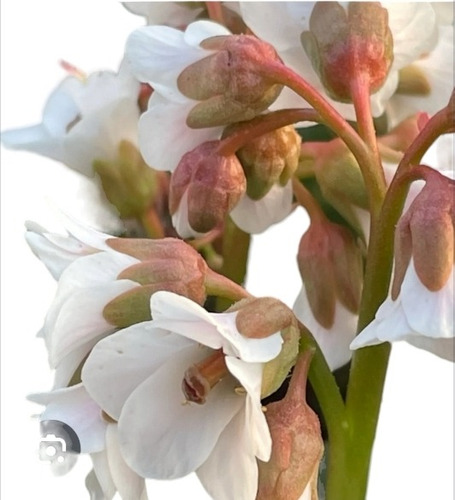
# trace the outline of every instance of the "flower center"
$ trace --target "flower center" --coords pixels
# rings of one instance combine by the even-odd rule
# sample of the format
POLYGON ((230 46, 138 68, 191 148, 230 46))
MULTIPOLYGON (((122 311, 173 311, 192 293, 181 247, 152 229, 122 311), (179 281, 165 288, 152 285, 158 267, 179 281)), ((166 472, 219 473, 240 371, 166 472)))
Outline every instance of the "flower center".
POLYGON ((188 368, 185 372, 182 384, 182 389, 187 401, 194 402, 198 404, 204 404, 210 391, 228 372, 225 362, 225 356, 221 350, 218 350, 200 362, 188 368))

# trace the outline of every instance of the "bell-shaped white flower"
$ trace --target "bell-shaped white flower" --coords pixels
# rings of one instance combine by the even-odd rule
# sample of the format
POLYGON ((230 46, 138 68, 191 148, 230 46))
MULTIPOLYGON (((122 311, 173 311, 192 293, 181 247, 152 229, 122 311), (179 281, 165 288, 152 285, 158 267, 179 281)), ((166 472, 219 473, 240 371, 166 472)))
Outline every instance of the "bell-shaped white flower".
MULTIPOLYGON (((315 2, 240 2, 243 20, 256 35, 272 44, 277 50, 284 63, 303 77, 324 95, 325 90, 312 66, 309 58, 301 44, 301 34, 309 29, 309 22, 315 2)), ((393 51, 394 59, 388 77, 380 90, 370 97, 373 116, 379 116, 383 113, 387 102, 396 90, 398 83, 398 71, 418 59, 432 48, 437 27, 435 11, 430 3, 409 3, 387 2, 382 4, 388 11, 389 25, 393 38, 393 51)), ((302 106, 302 99, 297 97, 293 92, 285 89, 270 109, 278 108, 302 106)), ((354 109, 352 105, 334 101, 326 96, 329 102, 347 119, 355 119, 354 109)))
POLYGON ((2 142, 6 147, 33 152, 52 158, 87 176, 93 176, 93 161, 97 159, 110 161, 116 158, 119 144, 123 139, 137 144, 137 125, 139 117, 139 108, 137 102, 139 91, 139 83, 129 72, 127 65, 122 64, 118 73, 107 71, 96 72, 87 77, 69 76, 52 92, 44 107, 42 123, 28 127, 2 132, 2 142))
POLYGON ((431 291, 423 285, 416 272, 413 261, 411 261, 401 286, 401 292, 395 301, 389 296, 377 311, 375 319, 359 334, 351 344, 351 350, 384 342, 405 341, 417 347, 431 352, 442 358, 455 361, 454 326, 454 274, 453 269, 444 287, 437 291, 431 291))
POLYGON ((151 298, 151 307, 154 320, 131 326, 103 340, 93 349, 84 366, 82 373, 83 382, 89 393, 110 417, 118 421, 120 450, 129 466, 141 476, 162 479, 178 478, 195 471, 206 489, 215 499, 255 499, 258 474, 256 457, 267 462, 271 451, 271 439, 260 401, 263 364, 279 355, 283 341, 279 332, 262 339, 250 339, 242 336, 235 324, 237 312, 216 314, 210 313, 186 298, 167 292, 158 292, 151 298), (192 370, 203 366, 207 377, 215 376, 209 387, 191 386, 193 379, 187 375, 192 370), (202 390, 205 404, 185 403, 185 396, 195 402, 202 390))
POLYGON ((140 81, 147 82, 154 90, 148 105, 148 109, 141 117, 139 124, 139 141, 141 152, 146 162, 155 169, 173 171, 184 154, 204 142, 219 138, 223 129, 218 127, 195 130, 186 126, 187 115, 197 102, 183 95, 178 88, 177 83, 178 76, 187 67, 213 53, 198 45, 207 38, 219 35, 230 35, 229 31, 220 25, 207 21, 199 21, 189 25, 185 32, 165 26, 148 26, 134 31, 129 37, 126 47, 126 56, 135 75, 140 81))

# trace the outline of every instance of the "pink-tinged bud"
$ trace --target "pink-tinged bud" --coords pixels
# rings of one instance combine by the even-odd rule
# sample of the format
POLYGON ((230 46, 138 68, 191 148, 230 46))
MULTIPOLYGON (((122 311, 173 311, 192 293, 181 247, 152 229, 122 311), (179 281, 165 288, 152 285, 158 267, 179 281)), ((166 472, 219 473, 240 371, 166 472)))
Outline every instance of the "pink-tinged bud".
POLYGON ((190 111, 187 120, 188 127, 201 128, 226 125, 237 122, 252 119, 270 106, 276 99, 283 88, 265 75, 262 65, 280 61, 274 47, 252 36, 246 35, 234 35, 230 36, 218 36, 206 39, 200 44, 204 49, 216 51, 211 55, 189 66, 179 75, 178 82, 179 90, 187 97, 201 102, 190 111))
POLYGON ((432 171, 426 178, 426 184, 414 200, 407 211, 398 222, 395 235, 395 271, 391 297, 395 300, 399 294, 409 263, 412 256, 417 275, 424 286, 429 290, 435 292, 443 288, 450 276, 454 265, 455 186, 455 182, 436 171, 432 171))
POLYGON ((310 20, 310 31, 302 33, 302 44, 328 93, 333 99, 343 102, 352 102, 352 96, 351 87, 353 82, 360 79, 367 85, 371 94, 379 90, 386 80, 393 58, 393 39, 388 24, 388 14, 386 9, 376 2, 350 2, 346 11, 338 2, 317 2, 312 12, 310 20))
POLYGON ((272 439, 272 451, 270 460, 266 462, 258 461, 259 477, 257 500, 298 500, 307 488, 312 493, 307 497, 313 500, 317 500, 317 481, 319 464, 323 454, 323 442, 318 417, 305 401, 305 390, 309 365, 312 352, 303 353, 297 363, 285 398, 278 402, 272 403, 267 406, 265 415, 268 423, 272 439))
POLYGON ((358 313, 363 280, 363 264, 362 253, 357 242, 351 231, 344 227, 325 220, 314 220, 301 239, 297 259, 300 272, 306 291, 312 312, 317 321, 326 329, 330 329, 334 323, 335 318, 336 302, 338 301, 352 313, 358 313))
POLYGON ((378 138, 378 141, 382 144, 396 151, 405 152, 407 149, 419 134, 423 127, 429 121, 429 114, 419 112, 409 117, 401 122, 388 133, 378 138))
POLYGON ((282 384, 294 365, 298 354, 300 334, 296 318, 291 310, 279 300, 269 297, 251 298, 241 300, 228 309, 229 313, 238 311, 236 318, 236 327, 243 336, 250 338, 263 338, 280 331, 283 342, 279 355, 264 365, 262 381, 261 397, 265 398, 277 390, 282 384))
POLYGON ((115 206, 122 218, 137 217, 142 215, 151 204, 156 193, 157 189, 157 173, 146 164, 136 147, 131 143, 125 140, 119 143, 117 158, 113 161, 97 160, 93 161, 93 168, 100 178, 104 193, 111 204, 115 206))
MULTIPOLYGON (((254 200, 258 200, 264 197, 270 190, 275 183, 279 183, 283 186, 287 183, 297 169, 300 154, 301 142, 301 138, 295 130, 293 126, 286 126, 269 133, 267 133, 251 141, 237 151, 236 154, 240 161, 243 167, 247 181, 247 193, 250 198, 254 200)), ((231 131, 235 130, 234 126, 231 131)))
POLYGON ((187 297, 201 305, 205 302, 206 296, 205 282, 207 270, 207 265, 198 252, 184 242, 174 238, 167 238, 159 240, 141 239, 113 238, 106 241, 109 246, 119 252, 135 257, 141 261, 125 269, 118 275, 117 279, 126 279, 137 282, 139 286, 120 295, 108 303, 103 310, 103 315, 108 322, 115 326, 123 328, 133 324, 151 319, 150 306, 150 296, 157 291, 170 291, 187 297))
POLYGON ((170 191, 170 211, 173 216, 179 211, 187 211, 188 224, 195 232, 205 233, 223 223, 225 218, 238 202, 246 190, 246 180, 240 163, 235 155, 225 157, 217 153, 219 141, 210 141, 202 144, 183 156, 171 178, 170 191))

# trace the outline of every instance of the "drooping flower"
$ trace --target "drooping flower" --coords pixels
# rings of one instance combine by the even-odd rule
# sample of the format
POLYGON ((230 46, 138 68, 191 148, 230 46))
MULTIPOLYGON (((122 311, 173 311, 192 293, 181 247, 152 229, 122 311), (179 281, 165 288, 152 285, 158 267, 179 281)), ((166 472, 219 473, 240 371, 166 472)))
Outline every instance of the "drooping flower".
POLYGON ((137 102, 139 94, 139 83, 130 73, 126 64, 122 64, 118 73, 107 71, 96 72, 87 77, 67 76, 50 96, 44 108, 42 123, 28 127, 2 132, 2 142, 6 147, 33 152, 52 158, 87 176, 93 177, 93 160, 114 160, 117 155, 118 146, 122 140, 137 144, 137 125, 139 117, 139 108, 137 102))
POLYGON ((377 311, 375 319, 361 332, 351 344, 351 350, 380 343, 404 340, 417 347, 430 351, 445 359, 455 361, 454 328, 454 226, 455 217, 454 202, 455 182, 435 171, 427 176, 425 186, 417 195, 398 223, 395 234, 395 265, 391 293, 377 311))
POLYGON ((118 421, 120 449, 128 465, 140 475, 145 477, 166 479, 178 478, 195 470, 206 490, 216 499, 252 499, 256 497, 258 474, 256 457, 266 462, 270 458, 271 444, 270 434, 260 404, 263 364, 276 357, 281 350, 282 338, 278 332, 263 338, 248 338, 241 335, 242 327, 235 322, 240 312, 214 314, 206 311, 190 300, 172 293, 158 292, 151 298, 151 308, 154 320, 134 325, 103 340, 94 348, 83 368, 82 379, 89 393, 110 417, 118 421))
MULTIPOLYGON (((301 34, 310 29, 310 20, 315 2, 241 2, 241 10, 244 21, 256 35, 274 45, 285 64, 297 72, 322 93, 327 93, 310 61, 309 57, 301 45, 301 34)), ((430 3, 409 3, 385 2, 381 4, 388 10, 388 20, 393 39, 393 61, 387 79, 381 88, 371 96, 372 116, 380 116, 384 111, 387 103, 397 89, 400 70, 417 60, 424 54, 432 50, 435 40, 438 36, 438 25, 434 8, 430 3)), ((285 89, 274 105, 278 108, 302 106, 302 99, 297 100, 295 94, 285 89)), ((337 102, 327 97, 330 103, 347 119, 355 119, 354 107, 350 104, 337 102)), ((405 116, 413 113, 412 109, 405 116)))

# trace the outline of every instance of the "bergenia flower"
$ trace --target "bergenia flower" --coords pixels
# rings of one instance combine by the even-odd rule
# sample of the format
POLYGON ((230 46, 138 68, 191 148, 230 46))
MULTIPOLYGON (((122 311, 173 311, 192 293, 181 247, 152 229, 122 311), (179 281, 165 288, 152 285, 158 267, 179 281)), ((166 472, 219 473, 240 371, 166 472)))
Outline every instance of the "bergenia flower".
POLYGON ((154 320, 131 326, 99 342, 88 358, 82 371, 82 380, 90 395, 110 417, 118 422, 120 450, 127 464, 140 476, 159 479, 171 479, 181 477, 195 471, 210 495, 219 500, 238 499, 252 500, 256 497, 258 476, 256 458, 267 462, 271 451, 271 437, 260 403, 263 365, 281 352, 282 339, 279 332, 260 339, 246 338, 237 330, 236 319, 238 312, 212 314, 186 298, 167 292, 158 292, 151 298, 151 309, 154 320))
MULTIPOLYGON (((310 29, 310 17, 316 2, 241 2, 241 9, 243 20, 256 35, 272 44, 277 50, 284 63, 298 73, 322 93, 327 94, 313 67, 309 57, 303 48, 300 35, 310 29)), ((388 11, 389 26, 393 37, 393 61, 387 78, 380 90, 371 96, 372 116, 379 116, 384 112, 386 104, 396 90, 399 79, 398 71, 414 62, 432 49, 437 32, 436 14, 430 3, 406 3, 391 2, 382 4, 388 11)), ((296 95, 285 89, 272 107, 280 108, 302 106, 302 99, 297 99, 296 95)), ((347 119, 355 120, 354 109, 352 105, 331 100, 326 94, 327 100, 347 119)))
POLYGON ((52 461, 51 466, 56 472, 67 471, 68 466, 73 465, 79 453, 90 454, 93 464, 93 471, 87 476, 86 484, 91 495, 99 494, 93 498, 105 500, 111 500, 117 491, 123 500, 147 500, 147 494, 144 479, 131 470, 124 461, 119 450, 117 434, 117 424, 108 421, 103 415, 101 408, 92 400, 81 383, 46 393, 33 394, 29 396, 29 400, 47 407, 40 416, 43 439, 56 439, 56 443, 64 441, 64 449, 57 450, 57 454, 52 461))
POLYGON ((395 234, 395 266, 390 294, 379 308, 374 319, 356 338, 351 345, 351 350, 388 341, 405 340, 413 345, 432 352, 445 359, 455 361, 454 338, 454 228, 455 219, 454 198, 455 186, 454 181, 434 170, 427 168, 428 173, 425 185, 412 202, 409 208, 398 222, 395 234))
POLYGON ((139 140, 141 152, 146 162, 155 169, 171 171, 175 169, 183 155, 204 142, 219 138, 223 130, 219 127, 194 130, 186 125, 186 118, 197 102, 183 95, 178 88, 177 83, 178 77, 185 68, 213 53, 198 46, 203 40, 214 36, 231 34, 224 26, 208 21, 199 21, 189 25, 185 32, 165 26, 148 26, 134 31, 129 37, 125 51, 127 59, 135 76, 141 81, 153 86, 154 91, 149 101, 148 109, 141 117, 139 124, 139 140))
POLYGON ((128 70, 127 65, 122 64, 118 73, 107 71, 96 72, 86 77, 78 75, 65 78, 49 97, 44 108, 42 122, 37 125, 2 132, 2 141, 5 146, 14 149, 30 151, 54 159, 87 176, 93 176, 93 160, 111 161, 117 157, 118 146, 123 139, 137 144, 137 125, 139 117, 139 108, 137 102, 139 94, 139 83, 128 70))

